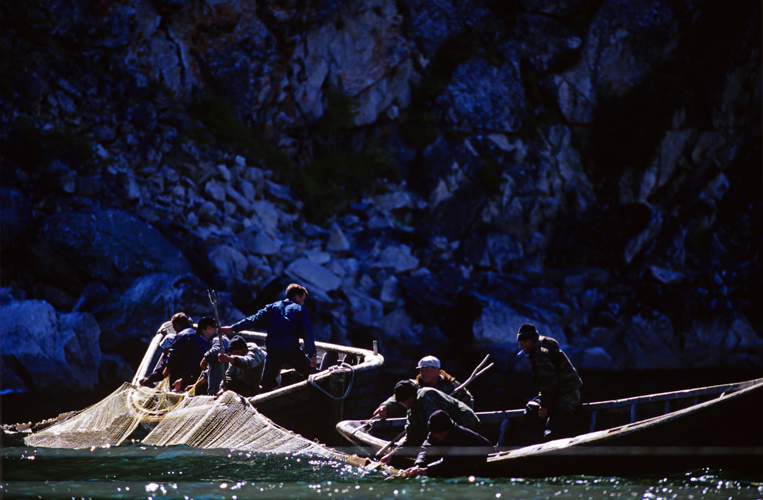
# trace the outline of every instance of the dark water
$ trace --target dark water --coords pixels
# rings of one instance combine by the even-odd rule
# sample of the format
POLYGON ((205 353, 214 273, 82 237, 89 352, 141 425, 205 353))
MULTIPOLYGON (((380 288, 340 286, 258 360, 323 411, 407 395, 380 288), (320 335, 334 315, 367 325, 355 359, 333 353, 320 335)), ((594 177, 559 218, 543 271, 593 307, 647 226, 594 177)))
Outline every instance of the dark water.
POLYGON ((452 479, 387 479, 380 473, 321 458, 304 456, 265 455, 223 450, 203 450, 184 447, 156 448, 135 444, 118 448, 87 450, 36 449, 22 447, 3 447, 3 477, 0 492, 4 498, 128 498, 229 499, 252 498, 287 499, 316 498, 341 499, 524 499, 561 498, 600 499, 610 498, 637 499, 759 499, 763 494, 763 486, 752 478, 721 471, 697 470, 670 477, 629 478, 576 476, 539 479, 510 478, 497 480, 468 477, 452 479))
MULTIPOLYGON (((342 499, 552 499, 556 498, 677 500, 712 499, 763 499, 763 456, 760 475, 742 475, 733 471, 706 469, 685 471, 680 474, 643 477, 611 477, 579 476, 526 479, 521 478, 487 479, 468 477, 449 479, 389 479, 381 473, 318 457, 282 455, 268 455, 228 450, 205 450, 186 447, 146 447, 137 442, 116 448, 85 450, 40 449, 25 447, 6 439, 2 448, 2 476, 0 480, 0 498, 128 498, 229 499, 252 498, 292 499, 313 498, 342 499)), ((757 373, 714 372, 656 372, 602 375, 584 374, 587 385, 587 400, 603 399, 737 381, 762 376, 757 373)), ((99 399, 100 395, 81 395, 65 399, 47 398, 43 395, 3 395, 3 419, 5 423, 47 418, 67 409, 78 409, 88 405, 79 399, 99 399), (29 419, 31 412, 42 417, 29 419)), ((480 410, 515 407, 532 394, 531 383, 526 374, 507 376, 499 373, 471 387, 480 410)), ((381 377, 380 398, 387 395, 397 377, 381 377)), ((354 452, 353 448, 342 448, 346 452, 354 452)))

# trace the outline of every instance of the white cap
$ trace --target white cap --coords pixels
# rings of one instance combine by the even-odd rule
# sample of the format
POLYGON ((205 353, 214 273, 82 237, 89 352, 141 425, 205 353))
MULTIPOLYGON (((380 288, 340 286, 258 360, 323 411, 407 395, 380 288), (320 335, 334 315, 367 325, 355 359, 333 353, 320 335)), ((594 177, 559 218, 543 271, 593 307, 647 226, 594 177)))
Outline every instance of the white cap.
POLYGON ((429 355, 431 356, 426 356, 419 361, 416 370, 424 367, 434 367, 439 369, 441 366, 440 360, 436 357, 429 355))

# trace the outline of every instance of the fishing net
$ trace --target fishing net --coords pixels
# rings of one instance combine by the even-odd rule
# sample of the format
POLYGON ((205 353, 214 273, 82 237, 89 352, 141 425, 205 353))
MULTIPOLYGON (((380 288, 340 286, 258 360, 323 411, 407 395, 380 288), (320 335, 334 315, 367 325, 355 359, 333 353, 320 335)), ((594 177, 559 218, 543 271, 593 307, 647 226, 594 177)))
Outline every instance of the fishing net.
POLYGON ((169 392, 167 378, 154 389, 126 383, 102 401, 24 439, 27 446, 65 448, 84 448, 118 446, 141 424, 154 428, 142 440, 143 444, 157 446, 184 445, 203 448, 222 448, 270 453, 317 455, 362 466, 366 464, 365 459, 345 454, 307 439, 275 424, 256 410, 246 399, 231 391, 227 391, 218 398, 169 392))

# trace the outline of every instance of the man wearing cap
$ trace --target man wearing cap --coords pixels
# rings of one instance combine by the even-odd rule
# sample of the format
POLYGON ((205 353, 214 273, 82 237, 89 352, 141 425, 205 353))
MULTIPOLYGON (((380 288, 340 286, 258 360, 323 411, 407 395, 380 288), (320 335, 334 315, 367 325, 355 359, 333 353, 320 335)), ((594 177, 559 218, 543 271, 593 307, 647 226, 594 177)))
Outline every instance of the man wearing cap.
POLYGON ((211 345, 210 340, 217 332, 217 325, 215 319, 210 317, 205 317, 199 320, 196 330, 187 329, 178 336, 170 348, 165 375, 170 375, 170 382, 174 391, 178 392, 188 388, 197 382, 202 370, 200 364, 203 357, 211 345))
POLYGON ((162 352, 156 366, 150 375, 139 380, 139 385, 147 386, 153 383, 161 381, 165 376, 163 372, 167 364, 169 354, 169 350, 178 336, 179 335, 193 332, 191 319, 183 312, 178 312, 172 317, 170 322, 165 322, 158 332, 164 332, 164 336, 160 344, 162 352), (168 329, 171 325, 174 334, 168 329))
POLYGON ((431 476, 463 476, 469 473, 470 468, 485 462, 488 455, 496 450, 494 446, 483 436, 467 428, 455 423, 444 410, 436 410, 429 418, 428 425, 429 433, 421 447, 413 467, 404 470, 406 477, 431 476))
POLYGON ((245 397, 249 397, 259 394, 259 388, 266 356, 266 352, 254 343, 249 344, 240 336, 236 335, 230 342, 230 355, 222 353, 218 355, 219 361, 229 365, 224 377, 223 389, 233 391, 245 397))
POLYGON ((305 377, 316 372, 315 367, 317 361, 314 335, 308 312, 304 306, 308 291, 304 286, 293 283, 286 288, 286 299, 269 304, 258 312, 230 326, 221 327, 221 332, 227 335, 254 328, 267 332, 266 343, 267 357, 262 378, 262 391, 266 392, 277 387, 281 369, 287 363, 305 377), (304 352, 300 348, 300 338, 304 339, 304 352))
MULTIPOLYGON (((449 395, 461 384, 457 380, 441 368, 440 360, 434 356, 428 355, 421 359, 416 367, 420 372, 412 382, 418 387, 433 387, 448 395, 449 395)), ((406 416, 406 409, 396 401, 393 395, 385 401, 375 410, 373 415, 382 418, 391 418, 406 416)), ((473 409, 474 405, 473 397, 466 388, 463 388, 451 396, 473 409)))
MULTIPOLYGON (((395 385, 395 398, 407 411, 407 419, 405 429, 405 447, 419 447, 424 441, 428 432, 428 420, 433 413, 438 410, 443 410, 458 424, 474 430, 479 426, 479 419, 472 409, 460 401, 449 396, 434 388, 426 387, 419 388, 410 380, 402 380, 395 385)), ((394 451, 381 458, 382 463, 389 464, 396 452, 394 451)))
POLYGON ((520 348, 528 355, 531 362, 533 378, 539 387, 539 395, 526 406, 525 415, 535 442, 548 441, 562 437, 567 429, 574 413, 581 404, 580 389, 582 381, 574 367, 555 339, 539 335, 534 325, 527 323, 520 327, 517 336, 520 348))

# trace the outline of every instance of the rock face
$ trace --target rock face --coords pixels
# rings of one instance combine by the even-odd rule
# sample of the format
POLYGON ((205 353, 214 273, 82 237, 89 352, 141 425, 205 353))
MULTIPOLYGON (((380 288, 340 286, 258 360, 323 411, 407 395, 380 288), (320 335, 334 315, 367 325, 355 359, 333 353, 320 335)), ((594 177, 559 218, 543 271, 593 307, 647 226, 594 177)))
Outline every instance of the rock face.
POLYGON ((761 19, 759 1, 740 0, 727 7, 709 0, 557 0, 502 2, 439 0, 174 1, 124 0, 45 2, 6 2, 1 8, 0 128, 3 348, 3 390, 83 390, 127 376, 159 326, 180 309, 197 319, 212 314, 206 289, 219 291, 222 321, 228 324, 281 297, 288 282, 299 281, 310 289, 309 307, 319 340, 368 346, 377 339, 389 365, 407 366, 426 353, 440 355, 450 371, 468 370, 470 351, 501 353, 508 369, 527 370, 527 360, 516 356, 516 328, 526 321, 559 340, 581 370, 675 369, 725 366, 754 370, 763 368, 763 316, 757 303, 763 281, 761 202, 761 19))
POLYGON ((13 301, 0 305, 0 312, 3 318, 0 334, 3 364, 3 389, 46 392, 59 391, 92 391, 98 382, 99 367, 101 363, 100 328, 90 313, 58 313, 48 302, 33 300, 13 301))

